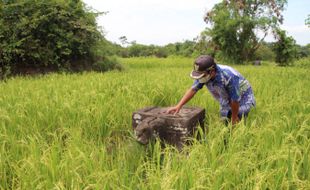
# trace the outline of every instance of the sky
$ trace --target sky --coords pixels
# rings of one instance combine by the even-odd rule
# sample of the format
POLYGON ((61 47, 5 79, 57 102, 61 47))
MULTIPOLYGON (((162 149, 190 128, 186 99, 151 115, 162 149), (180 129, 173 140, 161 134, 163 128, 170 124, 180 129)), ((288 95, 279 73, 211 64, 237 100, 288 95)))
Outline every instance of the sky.
MULTIPOLYGON (((212 8, 214 4, 220 2, 220 0, 83 0, 87 5, 100 12, 106 12, 108 13, 97 18, 98 25, 103 28, 106 38, 113 42, 120 43, 119 37, 126 36, 129 42, 136 41, 137 43, 146 44, 164 45, 169 43, 180 42, 187 40, 192 40, 196 37, 204 30, 207 25, 203 20, 204 13, 212 8)), ((305 25, 305 20, 310 12, 310 0, 288 0, 288 4, 286 5, 286 9, 283 13, 284 17, 284 22, 281 28, 286 30, 290 36, 294 38, 298 44, 303 45, 310 43, 310 28, 305 25)), ((273 41, 272 35, 266 37, 266 41, 273 41)))

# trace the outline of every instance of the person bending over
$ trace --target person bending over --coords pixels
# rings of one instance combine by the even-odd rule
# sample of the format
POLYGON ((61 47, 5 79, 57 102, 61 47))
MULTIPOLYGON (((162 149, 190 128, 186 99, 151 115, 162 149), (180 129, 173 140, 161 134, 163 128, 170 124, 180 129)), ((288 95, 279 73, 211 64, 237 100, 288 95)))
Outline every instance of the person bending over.
POLYGON ((194 70, 190 74, 191 78, 195 79, 194 83, 187 91, 177 105, 168 109, 167 112, 175 114, 179 112, 183 105, 193 98, 196 93, 205 85, 209 91, 212 95, 220 104, 220 114, 223 120, 228 124, 228 122, 232 122, 233 125, 239 122, 243 116, 244 120, 250 111, 251 107, 255 107, 255 98, 250 83, 237 71, 231 67, 224 65, 217 64, 211 56, 205 55, 201 55, 195 60, 194 65, 194 70))

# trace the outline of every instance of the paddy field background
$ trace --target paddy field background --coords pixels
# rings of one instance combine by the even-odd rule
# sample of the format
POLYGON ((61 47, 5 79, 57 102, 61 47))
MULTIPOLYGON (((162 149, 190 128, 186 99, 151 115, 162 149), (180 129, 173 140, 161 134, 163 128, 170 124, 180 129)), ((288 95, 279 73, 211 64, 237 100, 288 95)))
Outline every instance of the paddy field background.
POLYGON ((193 83, 189 76, 192 66, 193 59, 185 58, 131 58, 120 60, 124 67, 124 71, 112 71, 104 73, 62 74, 53 74, 36 77, 16 77, 0 83, 0 189, 310 189, 310 82, 309 67, 278 67, 268 63, 258 67, 252 66, 233 66, 248 79, 253 88, 257 103, 257 107, 251 111, 246 124, 240 123, 232 133, 220 120, 218 104, 204 87, 188 105, 206 108, 206 121, 210 132, 201 140, 179 152, 172 147, 162 149, 158 143, 144 147, 135 141, 131 125, 131 114, 138 109, 148 106, 171 106, 177 103, 184 93, 193 83), (225 146, 224 139, 228 142, 225 146))

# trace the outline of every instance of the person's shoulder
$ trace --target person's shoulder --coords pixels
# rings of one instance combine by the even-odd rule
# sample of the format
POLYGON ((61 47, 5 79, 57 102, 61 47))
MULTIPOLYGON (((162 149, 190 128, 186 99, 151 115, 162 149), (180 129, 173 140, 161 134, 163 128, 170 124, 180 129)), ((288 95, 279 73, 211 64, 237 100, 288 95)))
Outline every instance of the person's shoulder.
POLYGON ((221 69, 222 70, 235 70, 230 66, 221 64, 217 64, 217 67, 221 69))
POLYGON ((219 67, 224 74, 224 75, 229 76, 234 76, 238 77, 236 76, 241 76, 241 75, 237 70, 230 66, 226 65, 219 65, 219 67))
POLYGON ((231 67, 227 66, 228 65, 217 64, 217 72, 222 73, 225 77, 226 75, 226 77, 230 75, 232 70, 231 67))

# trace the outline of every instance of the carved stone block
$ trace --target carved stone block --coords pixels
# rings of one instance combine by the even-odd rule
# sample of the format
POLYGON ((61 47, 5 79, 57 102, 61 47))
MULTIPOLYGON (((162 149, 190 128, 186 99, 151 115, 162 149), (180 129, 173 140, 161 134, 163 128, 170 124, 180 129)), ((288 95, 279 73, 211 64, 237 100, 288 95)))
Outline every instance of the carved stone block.
POLYGON ((134 112, 132 116, 132 125, 136 135, 137 141, 143 144, 147 144, 150 140, 157 137, 163 142, 173 145, 180 149, 187 141, 188 137, 192 137, 199 124, 204 130, 205 109, 194 107, 188 107, 186 106, 181 109, 179 113, 175 115, 165 113, 168 108, 150 107, 144 108, 140 110, 134 112))

